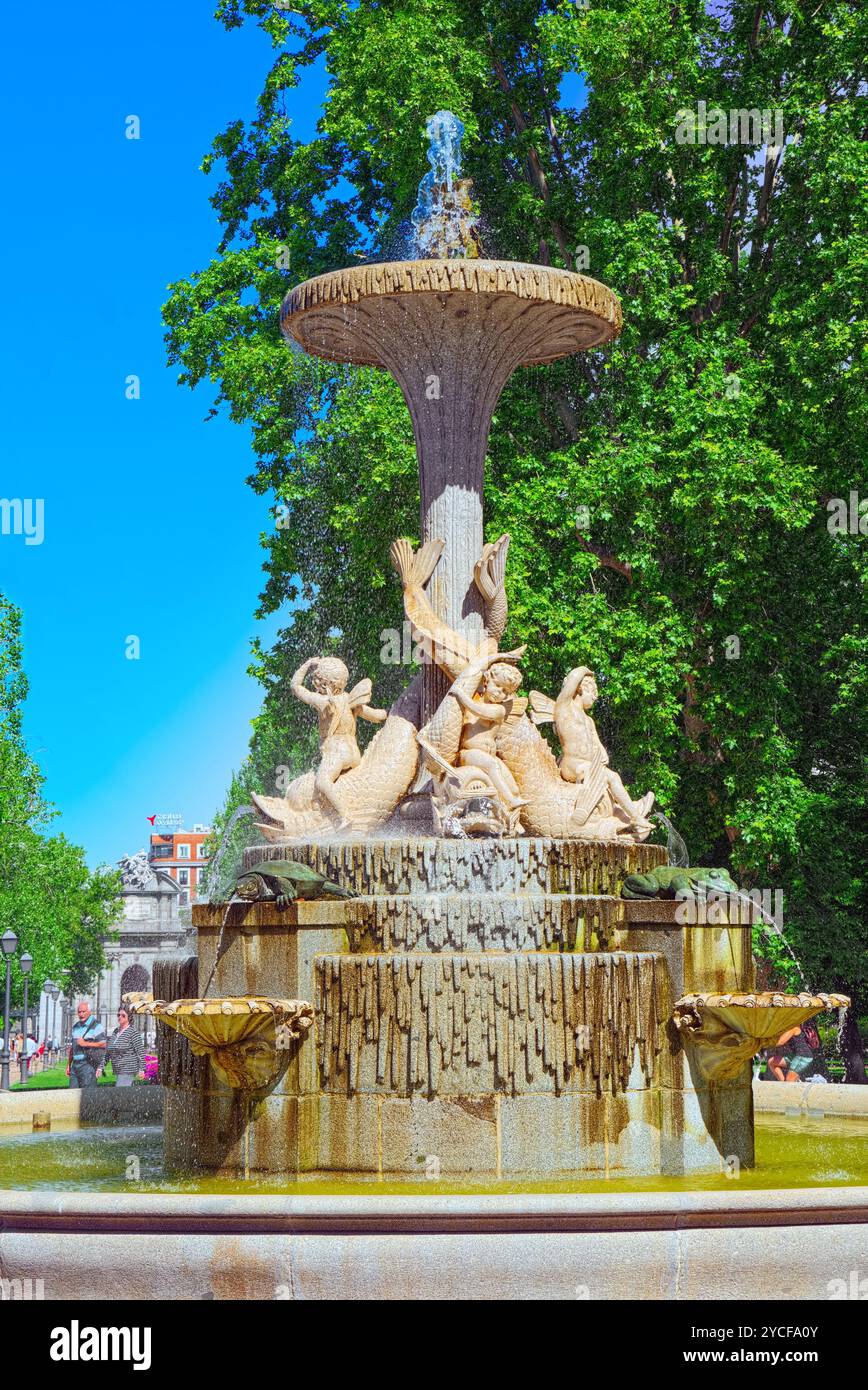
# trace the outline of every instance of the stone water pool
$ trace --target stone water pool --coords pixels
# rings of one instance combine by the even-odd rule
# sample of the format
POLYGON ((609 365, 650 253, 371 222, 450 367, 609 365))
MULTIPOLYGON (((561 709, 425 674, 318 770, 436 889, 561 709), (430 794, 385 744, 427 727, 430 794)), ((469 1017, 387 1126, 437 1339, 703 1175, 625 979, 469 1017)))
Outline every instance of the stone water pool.
POLYGON ((675 1193, 868 1186, 868 1124, 865 1120, 834 1116, 758 1114, 756 1118, 756 1167, 734 1176, 726 1173, 683 1177, 618 1178, 614 1173, 580 1181, 554 1177, 534 1182, 510 1180, 483 1183, 455 1178, 406 1182, 368 1180, 300 1179, 253 1175, 247 1179, 199 1175, 170 1179, 163 1174, 163 1134, 160 1126, 88 1126, 35 1133, 21 1127, 5 1127, 0 1142, 0 1190, 150 1193, 332 1195, 421 1195, 549 1193, 675 1193))

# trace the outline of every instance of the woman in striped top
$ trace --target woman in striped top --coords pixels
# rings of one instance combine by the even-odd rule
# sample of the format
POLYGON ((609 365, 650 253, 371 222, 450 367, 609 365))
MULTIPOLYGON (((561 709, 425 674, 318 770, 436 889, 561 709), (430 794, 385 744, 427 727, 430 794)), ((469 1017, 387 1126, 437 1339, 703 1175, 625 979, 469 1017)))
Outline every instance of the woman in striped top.
POLYGON ((138 1031, 132 1024, 127 1010, 123 1006, 117 1011, 118 1025, 108 1039, 106 1060, 111 1061, 117 1086, 130 1086, 136 1077, 143 1079, 145 1060, 143 1043, 138 1031))

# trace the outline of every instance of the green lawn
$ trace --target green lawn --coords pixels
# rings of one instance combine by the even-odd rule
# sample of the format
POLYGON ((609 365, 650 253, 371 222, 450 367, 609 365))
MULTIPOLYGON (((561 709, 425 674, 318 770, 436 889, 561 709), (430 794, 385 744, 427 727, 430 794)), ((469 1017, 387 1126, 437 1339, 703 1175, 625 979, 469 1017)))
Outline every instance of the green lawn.
MULTIPOLYGON (((64 1088, 69 1088, 69 1079, 66 1074, 66 1066, 65 1062, 30 1076, 23 1085, 19 1082, 11 1085, 10 1090, 40 1090, 64 1088)), ((98 1081, 97 1085, 114 1085, 114 1078, 113 1073, 109 1078, 104 1074, 98 1081)))

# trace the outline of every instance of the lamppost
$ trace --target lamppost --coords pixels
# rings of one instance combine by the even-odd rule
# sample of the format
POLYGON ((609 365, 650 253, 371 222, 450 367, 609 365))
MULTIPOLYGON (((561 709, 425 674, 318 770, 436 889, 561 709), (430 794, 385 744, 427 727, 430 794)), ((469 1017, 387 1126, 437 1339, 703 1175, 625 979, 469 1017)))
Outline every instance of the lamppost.
POLYGON ((0 1089, 9 1090, 10 1037, 11 983, 11 958, 17 950, 18 938, 10 927, 0 939, 0 948, 5 959, 5 1003, 4 1014, 3 1047, 0 1057, 0 1089))
POLYGON ((40 1026, 40 1031, 44 1033, 42 1039, 46 1044, 46 1052, 47 1050, 47 1043, 50 1038, 50 991, 54 982, 48 978, 43 981, 42 990, 42 994, 45 1000, 44 1019, 44 1030, 42 1023, 42 1003, 40 1000, 40 1010, 39 1014, 40 1026))
POLYGON ((61 994, 61 990, 57 984, 52 983, 49 993, 52 1000, 52 1012, 51 1037, 50 1039, 53 1044, 58 1041, 56 1034, 57 1018, 57 1000, 61 994))
POLYGON ((51 1040, 51 1014, 53 1006, 51 998, 51 992, 54 982, 50 979, 46 978, 43 983, 42 990, 45 1000, 44 1025, 44 1032, 43 1041, 45 1045, 45 1058, 47 1063, 50 1051, 49 1044, 51 1040))
MULTIPOLYGON (((64 984, 69 984, 68 980, 59 984, 59 991, 61 998, 61 1049, 71 1030, 73 1021, 72 1016, 72 991, 69 996, 65 996, 64 984)), ((63 968, 60 973, 64 976, 69 976, 71 972, 68 968, 63 968)))
POLYGON ((28 1025, 28 999, 29 977, 33 964, 33 957, 26 951, 21 956, 19 962, 23 978, 23 989, 24 993, 23 1006, 23 1020, 22 1031, 23 1035, 22 1050, 20 1062, 20 1078, 23 1083, 27 1079, 29 1067, 28 1042, 29 1038, 28 1025))
POLYGON ((49 1044, 52 1040, 51 1029, 51 1015, 53 1004, 51 997, 51 991, 53 987, 53 981, 47 978, 43 981, 42 992, 45 1001, 44 1010, 44 1027, 42 1023, 42 1003, 40 999, 40 1022, 41 1040, 43 1044, 43 1061, 42 1066, 44 1071, 51 1063, 51 1052, 49 1044))

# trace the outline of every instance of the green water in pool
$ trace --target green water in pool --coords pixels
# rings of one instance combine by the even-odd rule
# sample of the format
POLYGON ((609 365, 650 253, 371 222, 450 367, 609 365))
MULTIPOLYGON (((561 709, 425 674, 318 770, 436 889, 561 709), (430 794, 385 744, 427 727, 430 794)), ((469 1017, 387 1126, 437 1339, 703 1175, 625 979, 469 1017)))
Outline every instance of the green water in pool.
POLYGON ((255 1174, 246 1179, 196 1175, 169 1178, 164 1174, 161 1127, 85 1127, 44 1133, 4 1130, 0 1139, 0 1188, 14 1190, 60 1190, 72 1192, 107 1192, 227 1194, 346 1195, 369 1193, 419 1196, 422 1191, 435 1195, 535 1193, 570 1193, 687 1192, 868 1185, 868 1121, 835 1117, 759 1115, 756 1120, 756 1167, 732 1176, 723 1171, 703 1176, 630 1178, 602 1175, 579 1180, 549 1176, 542 1180, 510 1179, 484 1183, 452 1177, 435 1181, 422 1177, 414 1181, 317 1179, 255 1174))

